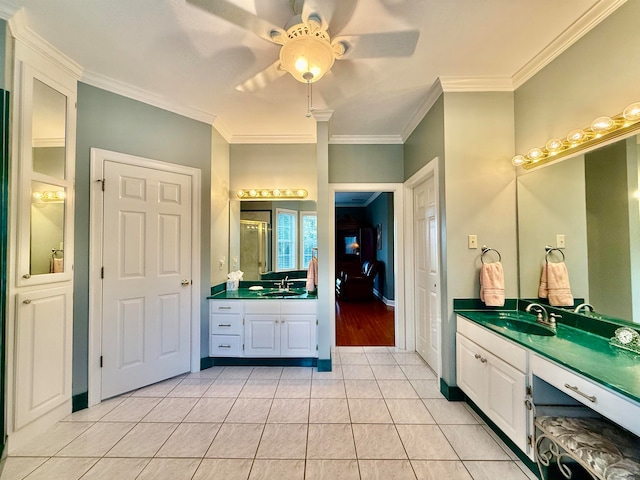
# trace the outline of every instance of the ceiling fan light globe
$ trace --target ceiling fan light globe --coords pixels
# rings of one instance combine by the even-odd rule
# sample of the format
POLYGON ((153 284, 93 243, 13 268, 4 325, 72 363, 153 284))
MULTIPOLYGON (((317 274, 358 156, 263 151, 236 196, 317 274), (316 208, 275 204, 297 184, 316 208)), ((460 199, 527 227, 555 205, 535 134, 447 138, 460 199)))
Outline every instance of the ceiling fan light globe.
POLYGON ((303 83, 310 83, 318 81, 326 72, 330 70, 335 59, 334 52, 329 42, 316 36, 312 36, 305 35, 299 37, 291 38, 283 45, 280 51, 280 60, 283 67, 289 73, 297 80, 303 83), (309 80, 308 72, 313 76, 309 80))

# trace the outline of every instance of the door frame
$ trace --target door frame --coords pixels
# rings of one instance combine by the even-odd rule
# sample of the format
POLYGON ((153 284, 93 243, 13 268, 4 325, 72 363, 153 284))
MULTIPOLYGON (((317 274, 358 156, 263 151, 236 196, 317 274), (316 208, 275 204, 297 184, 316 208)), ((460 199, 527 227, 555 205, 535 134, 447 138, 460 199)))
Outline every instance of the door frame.
POLYGON ((200 239, 201 221, 201 171, 196 168, 91 147, 90 203, 89 278, 89 330, 88 361, 88 405, 92 406, 101 403, 102 383, 102 371, 100 365, 102 334, 102 284, 101 273, 103 249, 103 205, 102 182, 105 161, 109 161, 191 176, 192 197, 191 246, 192 250, 191 273, 191 283, 190 362, 190 372, 200 371, 201 302, 200 293, 201 245, 200 239))
MULTIPOLYGON (((442 215, 440 210, 439 163, 439 157, 435 157, 404 182, 405 200, 404 208, 406 225, 404 249, 405 260, 407 267, 404 272, 406 285, 411 285, 415 275, 415 267, 414 222, 414 188, 430 177, 434 177, 435 199, 435 205, 438 227, 437 225, 439 278, 437 289, 438 312, 437 339, 439 350, 436 373, 440 378, 442 370, 442 287, 445 276, 442 259, 442 234, 443 230, 442 215)), ((417 320, 415 309, 415 292, 411 289, 406 289, 406 310, 407 338, 407 349, 415 351, 416 343, 417 320)))
MULTIPOLYGON (((402 183, 334 183, 329 185, 328 211, 330 212, 329 225, 329 277, 335 286, 336 273, 335 268, 335 233, 336 229, 335 218, 335 192, 389 192, 394 194, 394 301, 394 322, 395 346, 404 349, 410 340, 407 336, 410 329, 405 316, 405 265, 403 249, 405 231, 403 209, 404 201, 403 197, 405 192, 402 183)), ((330 317, 331 343, 333 349, 336 345, 335 288, 329 288, 329 300, 330 306, 329 311, 330 317)))

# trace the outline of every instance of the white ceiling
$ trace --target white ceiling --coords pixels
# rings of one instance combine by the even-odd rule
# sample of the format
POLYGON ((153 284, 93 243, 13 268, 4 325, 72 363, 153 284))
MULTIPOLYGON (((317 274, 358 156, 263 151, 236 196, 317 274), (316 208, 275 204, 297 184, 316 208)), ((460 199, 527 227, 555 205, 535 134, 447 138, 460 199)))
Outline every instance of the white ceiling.
MULTIPOLYGON (((81 67, 81 80, 203 120, 211 121, 231 143, 314 142, 315 121, 307 117, 307 87, 286 74, 255 93, 243 93, 233 88, 278 60, 279 47, 241 28, 181 0, 0 0, 0 15, 8 18, 22 6, 24 17, 11 23, 13 29, 37 34, 81 67)), ((307 0, 330 12, 338 1, 342 12, 330 19, 331 35, 419 31, 416 49, 407 57, 337 59, 330 73, 314 85, 314 108, 333 111, 331 131, 333 142, 401 143, 424 114, 436 81, 440 78, 446 90, 512 90, 617 7, 625 0, 307 0)), ((284 26, 292 14, 288 0, 228 0, 277 26, 284 26)))

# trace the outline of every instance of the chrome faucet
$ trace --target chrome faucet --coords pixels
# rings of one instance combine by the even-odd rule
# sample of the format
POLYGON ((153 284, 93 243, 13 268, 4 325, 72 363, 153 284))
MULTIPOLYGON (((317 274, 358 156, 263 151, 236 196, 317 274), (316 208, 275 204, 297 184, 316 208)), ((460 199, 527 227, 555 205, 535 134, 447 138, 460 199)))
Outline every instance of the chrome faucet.
POLYGON ((279 289, 288 291, 291 285, 292 284, 288 282, 288 276, 287 274, 283 280, 282 278, 280 282, 276 282, 275 286, 279 289))
POLYGON ((536 321, 539 323, 554 329, 556 328, 556 318, 563 318, 559 315, 554 313, 548 314, 547 310, 542 305, 535 303, 530 303, 524 310, 529 313, 533 310, 534 313, 537 313, 536 321))
POLYGON ((594 312, 594 308, 591 304, 587 303, 582 303, 575 307, 574 312, 575 313, 581 313, 579 312, 583 309, 586 311, 594 312))

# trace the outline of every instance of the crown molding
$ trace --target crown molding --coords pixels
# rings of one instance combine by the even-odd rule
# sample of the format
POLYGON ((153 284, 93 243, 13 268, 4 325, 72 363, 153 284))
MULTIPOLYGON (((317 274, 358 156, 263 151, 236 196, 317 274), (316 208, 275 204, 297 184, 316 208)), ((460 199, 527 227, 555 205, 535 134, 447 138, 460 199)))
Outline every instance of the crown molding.
POLYGON ((557 37, 530 61, 514 74, 512 79, 513 83, 513 90, 517 89, 562 53, 626 2, 626 0, 601 0, 577 20, 568 28, 557 37))
POLYGON ((0 3, 0 18, 7 20, 11 19, 19 9, 20 7, 12 2, 7 0, 2 0, 0 3))
POLYGON ((231 143, 231 138, 232 140, 233 135, 231 131, 223 120, 218 116, 217 116, 214 121, 212 125, 217 131, 226 141, 227 143, 231 143))
POLYGON ((333 115, 334 111, 332 110, 313 110, 312 114, 316 121, 321 122, 326 122, 330 121, 333 115))
POLYGON ((81 78, 83 73, 82 67, 28 27, 26 16, 24 9, 20 8, 8 21, 9 26, 12 34, 16 40, 22 43, 28 48, 48 61, 56 65, 67 73, 73 78, 77 80, 81 78))
POLYGON ((234 144, 316 144, 316 139, 315 135, 309 134, 301 134, 297 135, 233 135, 229 143, 234 144))
POLYGON ((373 145, 386 144, 402 144, 404 139, 399 135, 332 135, 329 140, 329 144, 369 144, 373 145))
POLYGON ((86 71, 80 80, 86 83, 99 88, 163 109, 208 124, 213 125, 217 117, 214 114, 201 110, 176 104, 167 100, 164 96, 152 93, 148 91, 97 73, 86 71))
POLYGON ((443 92, 447 93, 456 92, 509 92, 514 91, 512 77, 440 77, 439 79, 443 92))
POLYGON ((401 143, 405 142, 413 132, 431 109, 443 92, 442 85, 439 78, 431 86, 427 93, 425 98, 422 103, 413 115, 403 130, 400 135, 401 143))

